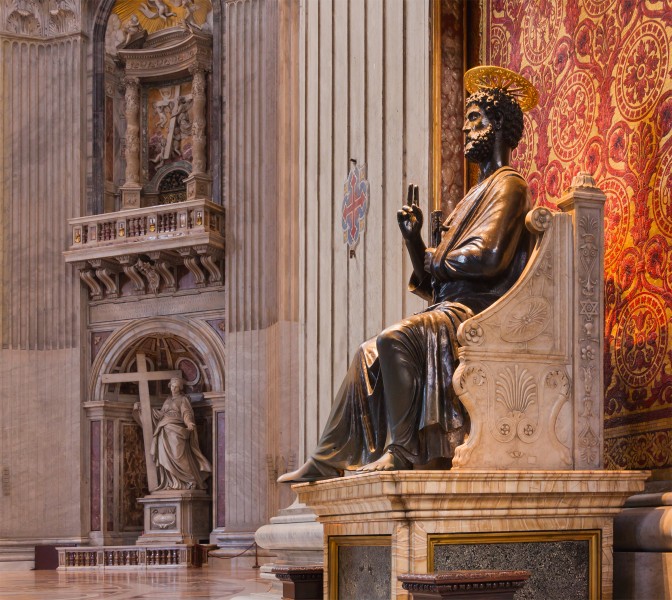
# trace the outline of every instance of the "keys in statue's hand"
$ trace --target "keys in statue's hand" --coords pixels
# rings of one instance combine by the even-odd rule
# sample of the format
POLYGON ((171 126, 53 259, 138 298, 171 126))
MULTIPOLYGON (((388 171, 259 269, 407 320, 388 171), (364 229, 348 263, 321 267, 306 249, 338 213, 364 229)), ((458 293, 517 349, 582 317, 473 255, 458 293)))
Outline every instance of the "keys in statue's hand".
POLYGON ((404 238, 409 240, 420 236, 423 224, 423 213, 419 206, 419 190, 417 185, 409 184, 407 198, 407 203, 398 211, 397 216, 399 227, 404 238))

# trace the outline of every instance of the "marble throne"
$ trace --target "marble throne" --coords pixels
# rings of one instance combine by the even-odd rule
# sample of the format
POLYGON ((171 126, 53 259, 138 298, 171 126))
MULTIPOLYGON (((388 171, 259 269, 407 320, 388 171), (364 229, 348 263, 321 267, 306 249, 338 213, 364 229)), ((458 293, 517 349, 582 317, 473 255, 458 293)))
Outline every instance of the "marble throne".
POLYGON ((315 512, 324 529, 325 598, 408 598, 396 575, 447 569, 522 568, 531 570, 531 598, 612 598, 612 548, 613 520, 628 496, 643 489, 646 472, 603 470, 602 366, 603 346, 603 207, 605 197, 589 174, 578 174, 555 212, 540 206, 528 213, 526 224, 536 239, 527 267, 516 284, 497 303, 462 324, 458 332, 460 363, 452 383, 471 418, 470 435, 456 450, 451 471, 397 471, 373 473, 292 486, 299 499, 315 512))

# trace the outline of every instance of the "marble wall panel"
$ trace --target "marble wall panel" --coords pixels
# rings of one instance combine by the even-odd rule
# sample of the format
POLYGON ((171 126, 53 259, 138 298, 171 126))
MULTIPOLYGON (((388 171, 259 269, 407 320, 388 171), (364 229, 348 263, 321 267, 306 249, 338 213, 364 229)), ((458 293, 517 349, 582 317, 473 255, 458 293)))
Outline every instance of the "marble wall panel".
POLYGON ((105 509, 106 531, 113 531, 115 527, 116 514, 115 507, 115 448, 114 437, 115 422, 107 419, 104 423, 104 451, 103 451, 105 466, 105 482, 104 495, 105 509))
POLYGON ((124 531, 141 529, 143 524, 143 508, 136 500, 148 494, 148 490, 145 459, 141 428, 134 423, 121 423, 122 433, 122 459, 120 520, 121 524, 120 530, 124 531))
POLYGON ((361 546, 349 545, 338 547, 338 600, 347 600, 355 598, 367 598, 367 600, 386 600, 390 598, 391 566, 392 551, 390 546, 361 546))
POLYGON ((100 501, 101 487, 101 421, 92 421, 90 425, 90 525, 91 531, 99 531, 102 529, 101 520, 101 505, 100 501))
POLYGON ((216 492, 215 507, 216 512, 215 521, 215 527, 221 528, 226 525, 226 462, 225 458, 226 454, 226 415, 224 410, 216 413, 216 427, 217 433, 216 437, 217 445, 216 470, 216 484, 215 488, 216 492))
POLYGON ((80 396, 79 349, 46 351, 32 350, 18 351, 0 349, 0 465, 10 470, 9 495, 2 498, 2 518, 0 522, 0 540, 42 539, 65 540, 77 538, 90 526, 88 502, 82 500, 88 496, 88 467, 82 455, 89 450, 89 440, 82 429, 80 396))

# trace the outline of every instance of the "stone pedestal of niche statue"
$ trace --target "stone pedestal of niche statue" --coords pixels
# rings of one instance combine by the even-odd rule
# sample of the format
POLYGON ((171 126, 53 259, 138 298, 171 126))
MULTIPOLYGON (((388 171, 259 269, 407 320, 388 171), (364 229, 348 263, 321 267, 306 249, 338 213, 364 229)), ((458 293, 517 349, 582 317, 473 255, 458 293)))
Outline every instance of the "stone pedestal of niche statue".
POLYGON ((485 569, 531 571, 525 595, 546 600, 612 599, 613 520, 629 496, 643 489, 648 472, 603 470, 603 208, 605 197, 589 174, 578 174, 555 212, 541 206, 529 211, 525 179, 507 165, 510 154, 522 134, 522 109, 534 107, 536 92, 524 78, 501 68, 481 67, 466 74, 465 155, 479 165, 480 179, 441 227, 429 249, 419 237, 423 217, 412 194, 397 216, 414 268, 411 290, 428 290, 429 307, 362 345, 341 388, 317 448, 303 466, 279 479, 293 484, 299 500, 315 512, 324 529, 325 585, 329 598, 406 599, 410 597, 396 577, 402 573, 485 569), (452 463, 450 470, 422 470, 436 454, 452 463))
POLYGON ((207 489, 207 482, 212 470, 210 462, 203 454, 199 446, 193 409, 189 398, 184 392, 180 371, 163 371, 147 372, 145 355, 137 354, 138 373, 131 376, 129 373, 104 375, 103 381, 107 383, 132 380, 138 382, 140 401, 134 405, 133 415, 142 427, 148 483, 150 494, 137 500, 144 507, 144 531, 137 541, 137 545, 160 544, 182 544, 193 545, 208 539, 210 531, 210 511, 211 499, 207 489), (170 380, 170 394, 159 409, 151 406, 148 381, 170 380))

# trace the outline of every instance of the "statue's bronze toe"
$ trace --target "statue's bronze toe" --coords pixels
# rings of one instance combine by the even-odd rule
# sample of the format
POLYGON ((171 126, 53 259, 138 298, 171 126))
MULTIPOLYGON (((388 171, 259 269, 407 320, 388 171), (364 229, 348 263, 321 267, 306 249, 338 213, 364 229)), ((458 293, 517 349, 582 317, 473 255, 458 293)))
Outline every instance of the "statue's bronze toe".
POLYGON ((338 475, 324 475, 319 469, 311 457, 300 468, 294 471, 283 474, 277 480, 278 483, 294 483, 316 481, 316 480, 333 478, 338 475))

